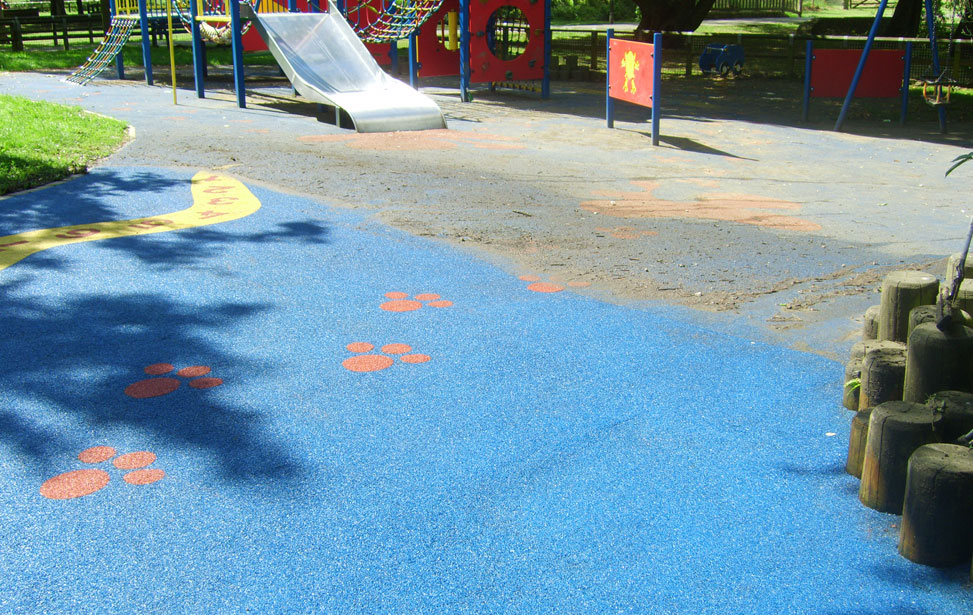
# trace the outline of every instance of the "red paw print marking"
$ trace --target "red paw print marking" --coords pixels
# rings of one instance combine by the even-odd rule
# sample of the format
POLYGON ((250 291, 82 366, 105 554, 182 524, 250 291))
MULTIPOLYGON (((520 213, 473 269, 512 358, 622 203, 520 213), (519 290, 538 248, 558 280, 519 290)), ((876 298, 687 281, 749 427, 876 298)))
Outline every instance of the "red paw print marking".
POLYGON ((412 347, 406 344, 395 343, 382 346, 381 352, 386 354, 367 354, 374 350, 374 345, 366 342, 354 342, 346 346, 347 351, 355 353, 361 353, 344 360, 341 365, 350 371, 357 372, 371 372, 383 370, 393 365, 395 360, 393 356, 397 356, 400 362, 412 364, 423 363, 430 361, 430 356, 423 354, 411 353, 412 347))
MULTIPOLYGON (((148 450, 124 454, 116 457, 117 451, 109 446, 96 446, 80 452, 77 457, 82 463, 94 465, 102 463, 113 458, 112 465, 119 470, 127 470, 122 479, 127 483, 133 485, 147 485, 158 481, 165 477, 165 473, 162 469, 146 468, 156 460, 156 455, 148 450)), ((62 473, 47 480, 40 486, 40 494, 49 499, 71 499, 90 495, 104 488, 110 480, 110 474, 102 469, 86 468, 62 473)))
POLYGON ((392 312, 404 312, 417 310, 423 307, 423 301, 428 307, 440 308, 451 307, 453 303, 447 300, 442 300, 440 295, 431 293, 427 293, 416 295, 412 299, 408 299, 408 294, 401 292, 389 292, 384 295, 390 300, 380 305, 381 309, 392 312))
MULTIPOLYGON (((181 381, 176 378, 168 377, 158 377, 141 380, 130 385, 124 391, 126 395, 134 398, 141 399, 162 396, 173 392, 180 387, 181 381)), ((191 366, 180 369, 174 373, 178 376, 189 379, 189 386, 198 389, 205 389, 220 386, 223 382, 222 378, 205 377, 212 369, 207 366, 191 366)), ((176 368, 170 363, 157 363, 144 368, 144 372, 149 375, 158 376, 172 372, 176 368)))
MULTIPOLYGON (((526 289, 536 292, 545 293, 554 293, 562 291, 566 288, 558 283, 541 281, 541 277, 534 275, 525 275, 518 278, 522 281, 530 282, 526 289)), ((579 288, 590 286, 590 282, 580 281, 567 282, 567 286, 579 288)))

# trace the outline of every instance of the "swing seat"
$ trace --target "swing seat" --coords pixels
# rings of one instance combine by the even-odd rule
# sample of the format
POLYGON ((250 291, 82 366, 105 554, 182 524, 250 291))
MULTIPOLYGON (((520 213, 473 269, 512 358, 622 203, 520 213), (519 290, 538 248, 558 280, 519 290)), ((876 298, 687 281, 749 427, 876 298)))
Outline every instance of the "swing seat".
POLYGON ((917 84, 922 85, 923 91, 923 98, 928 105, 935 107, 949 105, 952 90, 957 81, 946 76, 945 72, 937 77, 927 76, 917 80, 917 84))

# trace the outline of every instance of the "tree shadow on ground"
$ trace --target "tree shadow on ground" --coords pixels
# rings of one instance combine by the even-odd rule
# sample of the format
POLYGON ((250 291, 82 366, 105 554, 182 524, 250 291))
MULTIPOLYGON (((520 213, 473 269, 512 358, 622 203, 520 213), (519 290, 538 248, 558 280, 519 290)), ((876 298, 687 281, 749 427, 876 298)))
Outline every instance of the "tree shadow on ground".
POLYGON ((265 417, 250 410, 218 400, 227 398, 191 389, 186 383, 171 394, 150 398, 133 398, 124 392, 130 384, 150 377, 141 371, 150 356, 180 367, 195 365, 204 357, 207 365, 256 372, 268 366, 249 365, 243 358, 206 340, 202 330, 229 327, 272 307, 263 304, 226 302, 201 312, 196 306, 151 293, 132 293, 120 295, 88 294, 56 302, 43 301, 23 292, 16 283, 0 287, 0 316, 6 332, 0 341, 0 355, 9 359, 2 376, 4 408, 0 415, 0 446, 9 448, 18 456, 30 458, 32 467, 51 468, 53 463, 101 441, 95 433, 123 428, 143 433, 148 440, 161 440, 217 460, 221 475, 230 480, 243 481, 270 478, 283 484, 301 475, 300 465, 285 445, 265 431, 265 417))
MULTIPOLYGON (((202 364, 213 367, 213 378, 238 373, 269 374, 276 366, 257 364, 248 356, 214 340, 212 331, 238 331, 276 306, 244 296, 220 295, 201 302, 197 294, 170 293, 153 286, 141 291, 141 278, 124 278, 86 287, 84 280, 103 266, 109 275, 114 271, 114 258, 98 259, 92 271, 79 269, 76 276, 70 268, 89 266, 57 255, 57 248, 34 254, 0 272, 0 321, 3 325, 0 348, 5 367, 0 373, 0 446, 15 457, 27 459, 36 470, 51 475, 59 461, 101 441, 98 433, 134 432, 214 459, 221 475, 231 481, 258 481, 286 490, 303 475, 302 465, 268 423, 268 416, 243 402, 233 402, 228 387, 197 392, 188 377, 177 377, 175 369, 202 364), (172 364, 175 370, 154 376, 180 382, 175 392, 140 399, 125 393, 128 386, 153 377, 142 369, 159 361, 172 364)), ((0 208, 0 227, 4 233, 131 217, 112 205, 109 196, 171 196, 174 189, 190 183, 149 171, 126 173, 102 169, 69 183, 6 200, 0 208)), ((96 244, 162 271, 207 263, 234 243, 320 245, 329 243, 329 228, 317 220, 290 220, 252 232, 215 227, 106 240, 96 244)), ((183 203, 163 203, 166 212, 183 209, 193 202, 189 196, 183 203)))
MULTIPOLYGON (((734 79, 693 77, 663 79, 661 94, 662 134, 666 134, 665 120, 672 119, 713 122, 727 120, 831 132, 844 99, 812 99, 808 122, 802 122, 803 82, 799 79, 745 77, 734 79)), ((948 110, 949 134, 941 135, 937 115, 917 96, 911 96, 906 124, 899 124, 900 102, 896 99, 853 99, 843 133, 876 138, 889 138, 964 145, 973 137, 964 114, 952 109, 948 110)), ((475 100, 500 104, 521 110, 605 120, 605 96, 603 84, 560 82, 553 85, 551 98, 543 101, 537 93, 500 89, 474 89, 475 100)), ((615 122, 648 123, 652 110, 616 100, 615 122)), ((429 80, 450 87, 456 84, 429 80)))

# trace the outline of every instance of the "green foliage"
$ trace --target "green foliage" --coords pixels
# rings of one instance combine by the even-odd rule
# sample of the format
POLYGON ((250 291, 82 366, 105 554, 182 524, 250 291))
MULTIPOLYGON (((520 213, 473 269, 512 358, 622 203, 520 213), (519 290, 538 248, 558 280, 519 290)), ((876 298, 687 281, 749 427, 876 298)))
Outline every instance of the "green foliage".
POLYGON ((0 94, 0 195, 41 185, 68 177, 73 174, 85 172, 89 163, 109 155, 126 140, 126 123, 117 120, 88 113, 78 107, 69 107, 0 94))
MULTIPOLYGON (((551 10, 552 14, 552 19, 561 22, 584 23, 607 23, 609 16, 609 0, 552 0, 551 10)), ((634 0, 614 0, 614 21, 619 22, 633 22, 638 21, 638 8, 634 0)))
POLYGON ((846 388, 852 391, 859 389, 861 385, 861 378, 853 378, 845 383, 845 388, 846 388))
POLYGON ((973 152, 969 152, 971 153, 964 154, 957 157, 953 160, 953 164, 946 172, 947 176, 957 168, 963 164, 973 159, 973 152))

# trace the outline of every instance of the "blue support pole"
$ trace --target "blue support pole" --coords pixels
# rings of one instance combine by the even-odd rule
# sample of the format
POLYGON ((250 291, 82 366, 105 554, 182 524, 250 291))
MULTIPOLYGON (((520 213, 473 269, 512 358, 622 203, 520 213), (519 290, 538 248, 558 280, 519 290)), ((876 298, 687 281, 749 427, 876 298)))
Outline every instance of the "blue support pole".
POLYGON ((907 115, 909 92, 913 46, 912 42, 907 42, 904 57, 904 68, 903 75, 901 103, 900 124, 905 124, 907 115))
POLYGON ((544 33, 545 38, 544 57, 544 69, 542 81, 541 92, 542 99, 548 99, 550 96, 550 75, 551 53, 552 42, 551 19, 551 0, 545 0, 544 33))
MULTIPOLYGON (((399 75, 399 61, 398 42, 394 41, 390 46, 388 54, 391 64, 391 72, 395 75, 399 75)), ((411 39, 410 44, 411 46, 411 39)))
POLYGON ((417 39, 418 31, 409 36, 408 58, 409 74, 409 85, 415 89, 418 89, 418 73, 419 67, 417 59, 417 39))
POLYGON ((811 91, 811 81, 813 66, 813 44, 811 40, 806 41, 806 52, 805 73, 803 98, 802 121, 807 123, 809 116, 809 106, 811 91))
POLYGON ((658 146, 660 139, 661 99, 661 80, 662 58, 662 33, 656 32, 653 36, 653 66, 652 81, 653 85, 652 96, 652 142, 653 146, 658 146))
MULTIPOLYGON (((119 53, 115 56, 115 61, 118 79, 124 79, 124 67, 123 54, 119 53)), ((112 19, 117 15, 117 9, 115 0, 109 0, 109 6, 112 19)))
POLYGON ((334 5, 338 12, 344 15, 345 13, 346 6, 345 5, 345 0, 335 0, 334 5))
POLYGON ((459 7, 460 49, 460 96, 462 102, 470 102, 469 88, 470 84, 470 31, 469 16, 470 5, 469 0, 459 0, 459 7))
POLYGON ((205 66, 206 60, 204 46, 199 28, 199 24, 197 20, 197 2, 194 0, 190 0, 189 5, 190 5, 191 27, 195 89, 198 98, 205 98, 205 66))
POLYGON ((321 12, 320 8, 320 4, 319 0, 310 0, 309 5, 309 11, 315 13, 321 12))
MULTIPOLYGON (((888 0, 881 0, 875 19, 870 29, 867 40, 854 75, 837 121, 834 127, 834 131, 840 131, 842 125, 845 119, 859 82, 864 69, 865 64, 886 7, 888 0)), ((927 6, 931 0, 926 0, 927 6)))
POLYGON ((239 108, 246 108, 244 76, 242 34, 239 0, 230 0, 230 12, 232 36, 231 49, 232 47, 234 80, 237 102, 239 108))
POLYGON ((298 10, 296 0, 288 0, 287 2, 288 12, 294 13, 298 12, 298 10))
POLYGON ((614 105, 610 90, 611 76, 611 41, 614 35, 614 29, 609 28, 606 33, 606 123, 608 128, 614 128, 614 105))
POLYGON ((138 5, 140 20, 141 41, 143 54, 143 62, 145 73, 146 85, 153 85, 153 81, 151 57, 151 51, 148 22, 147 7, 147 0, 139 0, 138 5))
MULTIPOLYGON (((943 75, 939 59, 938 46, 935 29, 934 15, 932 5, 932 0, 925 0, 926 20, 932 58, 932 65, 935 78, 939 78, 943 75)), ((947 130, 945 107, 940 104, 937 109, 941 133, 945 134, 947 130)))

